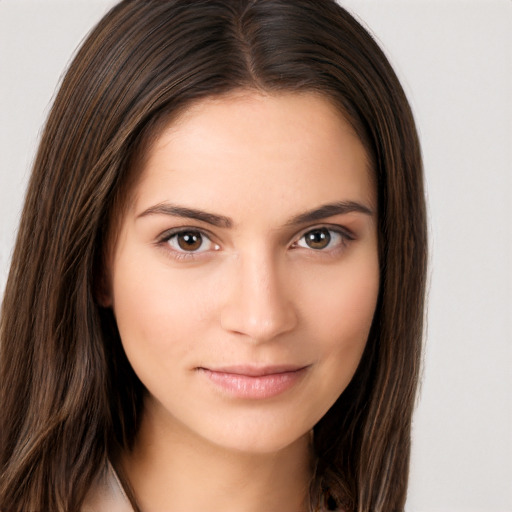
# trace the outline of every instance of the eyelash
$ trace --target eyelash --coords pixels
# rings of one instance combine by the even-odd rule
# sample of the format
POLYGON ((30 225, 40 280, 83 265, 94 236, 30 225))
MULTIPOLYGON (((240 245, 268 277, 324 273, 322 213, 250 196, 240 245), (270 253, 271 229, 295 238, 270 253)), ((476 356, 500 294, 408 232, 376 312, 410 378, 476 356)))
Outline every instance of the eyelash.
MULTIPOLYGON (((340 226, 324 225, 311 227, 301 233, 290 246, 293 250, 304 249, 309 250, 316 254, 324 253, 329 253, 335 255, 344 250, 355 237, 353 233, 349 230, 340 226), (329 233, 331 238, 328 243, 332 242, 333 235, 341 238, 337 246, 333 248, 316 248, 302 246, 298 244, 306 235, 324 230, 329 233)), ((187 233, 199 235, 202 239, 201 247, 207 239, 214 247, 213 252, 220 250, 220 246, 212 241, 212 236, 202 229, 191 227, 179 227, 167 231, 157 240, 157 244, 161 246, 175 259, 179 261, 185 260, 192 261, 196 260, 203 254, 211 251, 211 249, 202 251, 189 251, 172 248, 170 245, 171 240, 187 233)))
POLYGON ((179 227, 167 231, 157 240, 157 244, 161 246, 165 246, 166 251, 175 259, 180 261, 183 260, 189 260, 189 261, 197 259, 204 251, 188 251, 176 249, 173 249, 170 245, 171 240, 181 234, 187 234, 187 233, 200 235, 203 241, 202 246, 205 240, 208 240, 215 246, 214 251, 218 251, 221 247, 210 239, 213 237, 203 230, 192 227, 179 227))
POLYGON ((346 248, 349 243, 355 239, 353 233, 346 229, 339 226, 322 225, 317 227, 309 228, 300 235, 296 242, 293 243, 291 247, 295 249, 301 248, 308 249, 316 253, 332 253, 337 254, 342 250, 346 248), (299 243, 306 235, 321 231, 325 231, 329 233, 330 237, 329 244, 332 240, 334 235, 340 238, 338 246, 330 248, 326 247, 316 249, 312 247, 301 246, 299 243))

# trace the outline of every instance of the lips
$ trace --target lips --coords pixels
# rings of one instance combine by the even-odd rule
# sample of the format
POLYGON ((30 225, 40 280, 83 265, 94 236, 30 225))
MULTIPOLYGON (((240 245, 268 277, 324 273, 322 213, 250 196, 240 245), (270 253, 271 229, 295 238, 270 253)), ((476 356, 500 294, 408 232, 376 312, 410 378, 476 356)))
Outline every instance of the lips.
POLYGON ((227 366, 204 368, 203 369, 212 371, 213 372, 234 374, 235 375, 243 375, 253 377, 258 377, 298 371, 307 366, 303 365, 304 366, 296 365, 277 365, 258 367, 260 366, 244 365, 235 365, 233 366, 227 366))
POLYGON ((266 366, 262 367, 247 365, 237 365, 208 368, 198 368, 199 372, 207 378, 210 384, 225 394, 238 398, 249 399, 262 399, 274 397, 288 391, 301 381, 310 366, 284 365, 266 366))

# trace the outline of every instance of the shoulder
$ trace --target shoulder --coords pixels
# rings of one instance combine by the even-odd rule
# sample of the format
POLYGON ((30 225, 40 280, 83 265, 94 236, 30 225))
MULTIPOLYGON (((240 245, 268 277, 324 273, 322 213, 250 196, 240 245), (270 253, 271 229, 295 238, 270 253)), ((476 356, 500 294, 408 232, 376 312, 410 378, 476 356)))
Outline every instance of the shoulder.
POLYGON ((81 508, 81 512, 134 512, 126 495, 112 466, 108 464, 98 477, 91 487, 81 508))

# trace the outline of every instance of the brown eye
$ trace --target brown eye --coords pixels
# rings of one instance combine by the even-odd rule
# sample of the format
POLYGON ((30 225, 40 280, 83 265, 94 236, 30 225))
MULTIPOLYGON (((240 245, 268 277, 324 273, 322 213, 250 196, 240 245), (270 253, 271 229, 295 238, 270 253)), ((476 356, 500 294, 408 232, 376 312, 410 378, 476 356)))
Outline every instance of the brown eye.
POLYGON ((175 235, 176 240, 178 247, 184 251, 188 251, 191 252, 196 251, 202 247, 203 241, 202 235, 196 231, 185 231, 187 232, 182 232, 175 235))
POLYGON ((320 250, 325 248, 330 245, 331 240, 331 236, 330 231, 326 228, 320 228, 307 232, 304 236, 304 240, 307 246, 313 249, 320 250))
POLYGON ((331 227, 319 227, 305 232, 293 245, 297 247, 319 251, 329 251, 342 248, 354 239, 341 228, 331 227))
POLYGON ((164 243, 171 249, 171 253, 176 257, 183 257, 188 256, 191 258, 201 254, 220 250, 220 246, 212 241, 208 235, 199 230, 184 228, 186 229, 177 229, 170 232, 165 238, 161 239, 160 243, 164 243))

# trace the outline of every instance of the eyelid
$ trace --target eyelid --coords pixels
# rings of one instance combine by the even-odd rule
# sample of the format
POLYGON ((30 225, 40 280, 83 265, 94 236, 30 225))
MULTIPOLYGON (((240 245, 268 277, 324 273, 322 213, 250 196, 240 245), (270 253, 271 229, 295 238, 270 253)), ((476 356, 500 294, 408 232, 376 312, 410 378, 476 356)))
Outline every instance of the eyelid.
POLYGON ((303 253, 317 257, 331 257, 340 255, 345 252, 356 238, 352 230, 340 225, 326 224, 311 226, 301 231, 295 238, 290 247, 291 250, 306 251, 303 253), (307 234, 318 230, 328 230, 331 234, 331 238, 326 247, 317 248, 311 247, 306 242, 300 243, 307 234))
POLYGON ((214 239, 214 235, 209 233, 209 231, 202 228, 198 228, 197 226, 179 226, 167 230, 160 234, 156 240, 156 245, 162 246, 166 245, 165 250, 175 258, 178 259, 192 259, 197 258, 213 250, 211 249, 193 251, 179 250, 172 247, 168 243, 173 237, 182 233, 193 232, 198 233, 204 239, 208 240, 216 248, 212 249, 216 251, 220 249, 219 244, 214 239))
POLYGON ((174 235, 185 232, 195 232, 199 233, 209 239, 214 238, 214 234, 208 230, 201 227, 190 225, 181 225, 176 227, 171 228, 164 231, 156 238, 157 243, 165 241, 172 237, 174 235))
POLYGON ((356 236, 354 232, 346 227, 341 225, 324 223, 325 224, 319 224, 312 226, 310 226, 302 230, 298 235, 293 238, 292 244, 298 241, 308 233, 315 230, 326 229, 332 231, 341 235, 348 240, 351 241, 356 239, 356 236))

